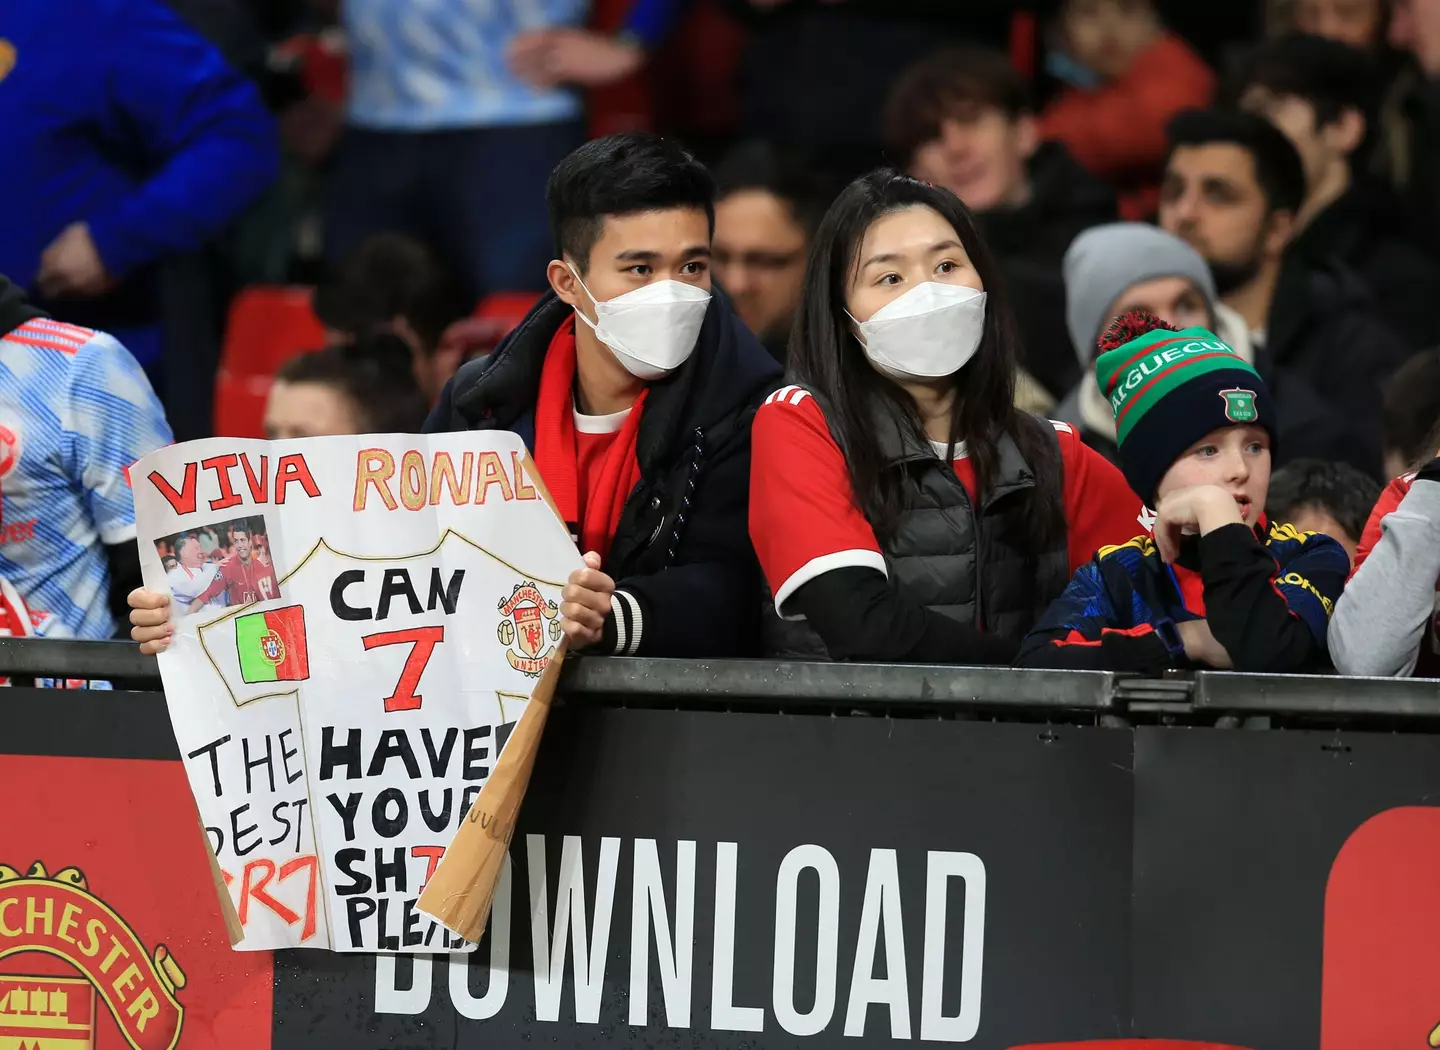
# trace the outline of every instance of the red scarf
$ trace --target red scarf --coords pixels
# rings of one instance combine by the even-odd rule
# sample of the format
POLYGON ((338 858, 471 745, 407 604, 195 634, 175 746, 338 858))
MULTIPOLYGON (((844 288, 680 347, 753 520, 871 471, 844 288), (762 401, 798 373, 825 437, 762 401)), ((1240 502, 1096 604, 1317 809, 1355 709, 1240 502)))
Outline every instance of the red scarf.
POLYGON ((589 479, 578 479, 573 389, 576 366, 575 320, 572 316, 558 329, 548 349, 542 371, 536 414, 535 463, 562 516, 573 530, 578 525, 581 552, 597 551, 604 559, 617 528, 624 503, 641 478, 635 447, 647 389, 640 394, 600 465, 599 476, 589 479), (586 494, 583 521, 579 521, 580 485, 584 484, 586 494))

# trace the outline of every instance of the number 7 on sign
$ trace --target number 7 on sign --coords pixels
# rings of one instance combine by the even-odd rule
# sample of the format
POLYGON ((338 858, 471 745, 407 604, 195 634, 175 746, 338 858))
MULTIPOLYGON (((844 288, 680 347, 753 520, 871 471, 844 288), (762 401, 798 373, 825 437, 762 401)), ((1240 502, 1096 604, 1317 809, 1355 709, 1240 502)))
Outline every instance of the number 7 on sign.
POLYGON ((423 698, 416 691, 436 645, 444 640, 444 625, 404 629, 368 635, 361 639, 366 651, 385 646, 407 643, 412 645, 393 693, 384 700, 385 713, 420 709, 423 698))

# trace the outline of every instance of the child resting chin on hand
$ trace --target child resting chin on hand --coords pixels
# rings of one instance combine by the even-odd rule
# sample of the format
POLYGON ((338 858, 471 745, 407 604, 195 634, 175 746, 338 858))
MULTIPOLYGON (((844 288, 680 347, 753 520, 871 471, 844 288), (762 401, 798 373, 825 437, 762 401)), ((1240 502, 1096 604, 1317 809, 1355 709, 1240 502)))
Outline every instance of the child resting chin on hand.
POLYGON ((1214 334, 1197 327, 1178 332, 1143 311, 1118 318, 1101 338, 1096 379, 1116 416, 1120 465, 1133 490, 1156 511, 1154 534, 1100 550, 1094 560, 1082 566, 1023 643, 1016 663, 1023 666, 1159 673, 1170 668, 1205 667, 1281 673, 1327 669, 1327 624, 1348 572, 1348 557, 1335 539, 1267 521, 1264 515, 1274 441, 1275 411, 1261 377, 1214 334))

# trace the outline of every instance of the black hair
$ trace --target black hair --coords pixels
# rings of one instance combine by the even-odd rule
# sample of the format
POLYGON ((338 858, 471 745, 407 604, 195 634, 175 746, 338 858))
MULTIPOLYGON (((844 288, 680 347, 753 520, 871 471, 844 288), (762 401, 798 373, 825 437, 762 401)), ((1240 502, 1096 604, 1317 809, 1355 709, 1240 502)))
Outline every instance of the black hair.
POLYGON ((1339 41, 1307 34, 1292 34, 1258 43, 1244 55, 1236 70, 1227 94, 1236 102, 1249 88, 1261 88, 1277 96, 1291 96, 1307 101, 1315 111, 1317 128, 1337 121, 1346 110, 1353 109, 1370 121, 1378 105, 1378 72, 1373 58, 1366 52, 1339 41))
POLYGON ((813 237, 829 205, 834 198, 836 188, 822 170, 801 153, 763 141, 752 141, 735 146, 717 165, 716 178, 719 200, 743 191, 756 190, 767 192, 783 202, 808 239, 813 237))
POLYGON ((412 350, 402 339, 393 333, 382 331, 367 336, 354 343, 311 352, 289 359, 276 373, 276 381, 294 384, 312 383, 334 389, 348 399, 358 414, 364 433, 417 433, 424 423, 428 407, 414 376, 412 350))
POLYGON ((697 208, 705 212, 713 235, 716 186, 713 175, 678 142, 651 133, 633 132, 593 139, 564 158, 551 173, 546 189, 551 228, 559 255, 570 257, 582 275, 588 271, 591 250, 602 234, 604 218, 672 208, 697 208))
POLYGON ((877 399, 898 422, 923 442, 924 428, 913 400, 901 387, 874 371, 854 333, 846 311, 846 290, 857 265, 859 246, 870 226, 881 216, 915 206, 931 207, 953 227, 988 292, 983 335, 976 353, 954 376, 956 391, 949 427, 951 443, 965 442, 981 494, 997 476, 999 439, 1010 434, 1034 473, 1033 504, 1025 516, 1033 528, 1025 546, 1037 557, 1063 532, 1060 465, 1052 432, 1014 407, 1018 345, 1017 326, 997 263, 983 241, 972 214, 953 193, 887 169, 861 177, 840 193, 820 226, 809 258, 801 304, 792 333, 788 361, 794 380, 819 395, 829 412, 828 421, 844 453, 857 503, 879 536, 888 538, 905 507, 905 486, 900 473, 887 469, 871 414, 877 399))
POLYGON ((1275 472, 1271 479, 1266 502, 1266 514, 1283 523, 1299 511, 1313 509, 1325 512, 1342 527, 1351 539, 1359 540, 1382 488, 1373 478, 1350 464, 1312 459, 1297 459, 1275 472))
POLYGON ((1035 111, 1029 86, 1004 53, 975 46, 948 46, 917 61, 903 72, 889 91, 882 119, 883 138, 891 160, 902 167, 908 167, 917 148, 939 137, 941 122, 950 117, 964 119, 984 108, 998 109, 1012 121, 1035 111))
POLYGON ((314 309, 322 323, 356 340, 390 326, 397 317, 404 319, 419 337, 423 353, 433 353, 449 325, 469 312, 450 276, 435 254, 423 243, 401 234, 381 233, 368 239, 342 261, 332 278, 318 287, 314 299, 314 309))
POLYGON ((1266 199, 1269 212, 1298 211, 1305 199, 1307 190, 1305 174, 1300 156, 1288 138, 1265 119, 1253 114, 1222 109, 1184 110, 1171 120, 1167 127, 1167 160, 1179 148, 1223 144, 1235 145, 1252 156, 1257 181, 1266 199))
POLYGON ((1440 347, 1421 351, 1410 358, 1383 384, 1383 416, 1386 451, 1396 451, 1408 465, 1427 461, 1435 455, 1437 444, 1432 434, 1440 424, 1440 347))
POLYGON ((244 520, 231 525, 229 531, 232 538, 238 533, 244 533, 247 537, 254 536, 251 528, 244 520))

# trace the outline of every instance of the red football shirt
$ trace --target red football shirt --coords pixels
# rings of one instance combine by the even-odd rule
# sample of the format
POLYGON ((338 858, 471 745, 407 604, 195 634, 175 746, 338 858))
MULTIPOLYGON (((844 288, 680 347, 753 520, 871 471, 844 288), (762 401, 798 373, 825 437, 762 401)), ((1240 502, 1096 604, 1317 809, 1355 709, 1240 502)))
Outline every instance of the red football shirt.
POLYGON ((277 598, 279 593, 278 583, 271 566, 262 562, 253 554, 246 562, 235 555, 231 555, 219 563, 219 574, 211 585, 194 603, 196 608, 213 599, 223 590, 227 592, 227 606, 234 607, 277 598))
MULTIPOLYGON (((888 571, 873 530, 856 503, 846 463, 816 401, 801 387, 787 385, 770 396, 757 412, 752 429, 752 461, 749 519, 752 542, 778 607, 803 584, 834 568, 862 566, 888 571)), ((1091 559, 1099 547, 1124 543, 1149 528, 1152 520, 1115 466, 1084 445, 1071 425, 1054 421, 1062 458, 1064 507, 1071 572, 1091 559)), ((953 463, 957 476, 974 500, 974 470, 962 448, 953 463)))
MULTIPOLYGON (((1416 475, 1412 472, 1392 480, 1383 491, 1367 522, 1358 545, 1351 576, 1360 568, 1383 535, 1381 524, 1384 517, 1398 509, 1400 503, 1409 492, 1416 475)), ((1437 595, 1436 610, 1426 637, 1422 642, 1412 676, 1429 678, 1440 677, 1440 581, 1437 581, 1437 595)))

